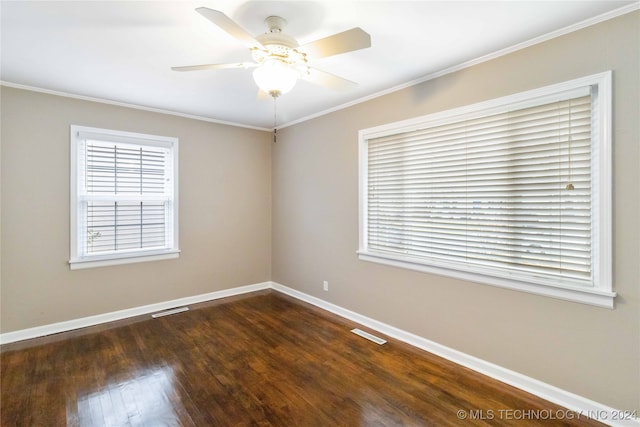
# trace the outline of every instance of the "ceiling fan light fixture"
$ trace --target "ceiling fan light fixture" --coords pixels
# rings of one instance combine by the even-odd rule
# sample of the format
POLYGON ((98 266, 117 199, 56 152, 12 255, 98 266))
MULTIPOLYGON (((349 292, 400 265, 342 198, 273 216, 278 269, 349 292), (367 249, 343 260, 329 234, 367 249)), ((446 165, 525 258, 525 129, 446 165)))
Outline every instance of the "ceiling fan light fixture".
POLYGON ((299 72, 281 60, 275 59, 269 59, 264 62, 257 68, 253 72, 253 76, 256 83, 260 89, 274 97, 279 96, 288 92, 294 87, 296 82, 299 77, 299 72))
POLYGON ((176 67, 171 67, 175 71, 188 71, 233 68, 256 68, 253 73, 254 79, 262 92, 270 94, 274 99, 282 94, 289 92, 295 85, 298 79, 337 90, 352 88, 356 83, 326 72, 312 68, 308 64, 309 59, 319 59, 367 48, 371 47, 371 38, 369 34, 357 27, 310 42, 300 46, 296 39, 281 30, 288 22, 281 17, 273 15, 267 17, 264 21, 269 31, 254 37, 221 11, 199 6, 196 11, 222 30, 245 45, 251 53, 253 61, 233 64, 210 64, 176 67))

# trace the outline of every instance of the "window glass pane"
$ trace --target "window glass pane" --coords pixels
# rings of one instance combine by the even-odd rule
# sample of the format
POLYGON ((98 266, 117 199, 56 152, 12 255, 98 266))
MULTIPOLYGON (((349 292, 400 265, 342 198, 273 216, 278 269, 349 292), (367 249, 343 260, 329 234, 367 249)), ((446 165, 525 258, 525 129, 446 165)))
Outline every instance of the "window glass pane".
POLYGON ((87 203, 86 254, 92 254, 135 249, 161 248, 167 245, 166 220, 166 202, 117 202, 91 201, 87 203))

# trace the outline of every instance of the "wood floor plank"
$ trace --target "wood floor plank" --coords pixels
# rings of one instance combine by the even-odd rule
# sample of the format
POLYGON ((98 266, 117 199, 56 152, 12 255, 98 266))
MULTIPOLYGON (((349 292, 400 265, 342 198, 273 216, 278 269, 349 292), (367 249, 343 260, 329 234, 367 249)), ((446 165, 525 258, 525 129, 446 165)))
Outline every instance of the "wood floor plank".
POLYGON ((387 337, 387 343, 380 346, 350 332, 353 327, 366 328, 274 291, 260 292, 192 306, 189 311, 155 319, 139 318, 1 347, 0 422, 2 426, 222 426, 497 426, 592 426, 601 425, 529 394, 438 357, 387 337), (548 418, 558 413, 566 419, 548 418))

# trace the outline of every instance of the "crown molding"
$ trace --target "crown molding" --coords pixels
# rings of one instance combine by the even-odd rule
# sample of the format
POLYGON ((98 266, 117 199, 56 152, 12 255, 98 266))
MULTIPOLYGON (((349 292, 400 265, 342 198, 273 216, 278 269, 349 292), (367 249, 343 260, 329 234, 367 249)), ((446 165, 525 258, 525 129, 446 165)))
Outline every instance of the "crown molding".
POLYGON ((203 116, 192 115, 175 111, 156 108, 122 102, 101 98, 93 97, 48 89, 5 81, 0 81, 0 86, 2 86, 52 95, 92 102, 151 112, 202 121, 218 124, 268 132, 272 132, 272 129, 259 127, 238 123, 219 120, 203 116))
MULTIPOLYGON (((280 125, 277 129, 282 129, 288 127, 338 111, 426 82, 500 57, 597 24, 636 11, 640 9, 640 0, 628 5, 585 20, 494 52, 429 74, 420 78, 375 93, 280 125)), ((4 86, 70 98, 141 110, 236 127, 268 132, 273 132, 274 128, 264 128, 240 123, 223 121, 204 116, 192 115, 175 111, 155 108, 106 99, 81 95, 14 83, 0 80, 0 86, 4 86)))
POLYGON ((277 128, 281 129, 316 118, 393 93, 437 78, 463 70, 471 67, 524 49, 553 39, 597 24, 636 11, 640 9, 640 1, 628 5, 582 21, 511 46, 439 71, 434 72, 422 77, 346 103, 284 124, 277 128))

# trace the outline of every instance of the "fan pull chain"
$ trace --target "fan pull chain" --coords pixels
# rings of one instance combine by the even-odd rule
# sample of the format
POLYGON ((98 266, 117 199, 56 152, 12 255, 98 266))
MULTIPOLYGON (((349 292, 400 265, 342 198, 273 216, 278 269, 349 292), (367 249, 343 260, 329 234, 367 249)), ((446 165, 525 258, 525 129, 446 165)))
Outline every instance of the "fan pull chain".
POLYGON ((273 107, 274 112, 273 125, 273 142, 276 143, 277 141, 277 105, 276 98, 277 97, 273 96, 273 101, 274 109, 273 107))

